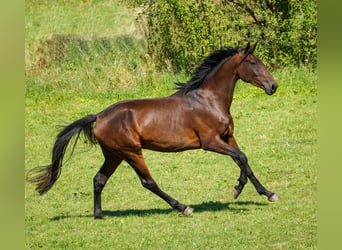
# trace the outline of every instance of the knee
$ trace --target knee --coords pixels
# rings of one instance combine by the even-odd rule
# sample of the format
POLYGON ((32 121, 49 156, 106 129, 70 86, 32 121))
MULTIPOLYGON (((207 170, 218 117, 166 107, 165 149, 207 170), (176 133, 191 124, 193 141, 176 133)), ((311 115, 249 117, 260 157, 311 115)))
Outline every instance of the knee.
POLYGON ((238 153, 236 158, 239 164, 244 165, 248 163, 248 161, 246 155, 241 151, 238 153))

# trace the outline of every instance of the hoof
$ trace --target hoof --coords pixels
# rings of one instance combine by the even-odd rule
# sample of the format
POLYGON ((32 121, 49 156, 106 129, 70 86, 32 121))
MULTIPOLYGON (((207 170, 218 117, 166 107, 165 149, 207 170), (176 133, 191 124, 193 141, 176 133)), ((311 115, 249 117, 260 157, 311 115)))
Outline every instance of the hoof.
POLYGON ((274 202, 280 200, 280 197, 275 194, 273 194, 273 195, 268 198, 268 199, 270 202, 274 202))
POLYGON ((188 206, 187 206, 183 212, 182 211, 183 215, 189 215, 193 212, 193 208, 192 208, 188 206))
POLYGON ((94 219, 102 219, 103 218, 102 214, 98 215, 94 215, 94 219))
POLYGON ((232 192, 234 199, 237 199, 241 192, 236 189, 236 187, 234 187, 232 191, 232 192))

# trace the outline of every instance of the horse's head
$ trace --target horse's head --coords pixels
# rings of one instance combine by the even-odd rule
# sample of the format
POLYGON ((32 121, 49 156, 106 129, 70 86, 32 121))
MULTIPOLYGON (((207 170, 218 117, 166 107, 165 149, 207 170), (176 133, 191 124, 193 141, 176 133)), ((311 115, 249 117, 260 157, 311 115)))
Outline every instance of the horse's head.
POLYGON ((237 73, 239 78, 246 82, 250 83, 253 85, 265 90, 265 91, 269 96, 275 93, 278 86, 273 77, 266 68, 260 59, 253 53, 256 47, 256 43, 251 46, 249 42, 245 48, 240 53, 242 59, 237 69, 237 73))

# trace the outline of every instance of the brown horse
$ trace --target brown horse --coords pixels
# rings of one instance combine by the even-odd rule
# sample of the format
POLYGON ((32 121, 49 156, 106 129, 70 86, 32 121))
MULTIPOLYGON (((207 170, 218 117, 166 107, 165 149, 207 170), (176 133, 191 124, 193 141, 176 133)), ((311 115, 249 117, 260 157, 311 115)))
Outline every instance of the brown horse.
POLYGON ((234 127, 230 111, 235 85, 239 78, 262 89, 269 95, 274 94, 278 86, 273 77, 267 70, 261 60, 253 53, 256 45, 251 46, 248 42, 246 48, 235 48, 229 47, 213 52, 194 70, 192 78, 186 83, 177 83, 177 92, 170 96, 162 98, 122 101, 114 104, 98 114, 86 116, 65 127, 58 135, 52 151, 52 161, 51 165, 31 169, 38 174, 28 180, 37 185, 36 189, 41 195, 49 190, 58 178, 61 172, 63 157, 69 142, 73 135, 83 132, 90 142, 100 144, 105 160, 101 168, 94 178, 94 218, 102 218, 101 193, 107 181, 123 160, 129 163, 140 178, 142 185, 166 201, 170 206, 186 215, 192 213, 193 209, 179 202, 161 190, 150 174, 142 153, 142 148, 165 152, 175 152, 200 148, 230 156, 237 164, 241 170, 238 185, 234 187, 233 192, 234 199, 239 196, 249 178, 259 194, 267 196, 269 201, 280 200, 277 195, 265 189, 255 176, 248 163, 246 155, 240 150, 233 135, 234 127))

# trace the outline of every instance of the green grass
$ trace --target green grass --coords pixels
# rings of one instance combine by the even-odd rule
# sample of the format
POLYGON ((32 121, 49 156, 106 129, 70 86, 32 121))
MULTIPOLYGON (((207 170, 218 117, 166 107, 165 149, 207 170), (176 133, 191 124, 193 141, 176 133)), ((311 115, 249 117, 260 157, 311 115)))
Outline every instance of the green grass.
MULTIPOLYGON (((316 133, 315 124, 316 96, 300 94, 290 96, 277 94, 272 97, 252 97, 236 100, 233 104, 233 109, 236 127, 236 137, 241 147, 249 157, 250 164, 261 181, 271 190, 281 196, 282 200, 277 203, 268 203, 264 197, 259 197, 250 183, 246 187, 243 193, 236 202, 232 199, 231 189, 235 184, 239 173, 237 167, 229 157, 202 151, 190 151, 174 154, 167 154, 145 151, 146 160, 154 177, 163 189, 181 201, 195 208, 195 213, 189 218, 181 216, 178 212, 174 212, 161 200, 141 187, 137 177, 127 164, 123 164, 108 182, 103 194, 104 221, 95 221, 92 217, 92 179, 98 170, 103 160, 99 148, 93 148, 87 152, 88 146, 80 144, 73 158, 64 166, 62 175, 51 191, 43 197, 38 196, 31 185, 26 185, 26 238, 28 247, 80 248, 86 247, 106 249, 169 248, 224 248, 228 246, 235 248, 273 248, 282 247, 290 249, 316 248, 316 133)), ((56 124, 72 120, 105 107, 104 103, 111 103, 111 98, 95 100, 81 93, 64 102, 58 103, 26 105, 26 170, 38 165, 48 163, 50 152, 56 133, 56 124)))
MULTIPOLYGON (((265 95, 263 91, 240 81, 237 86, 231 111, 235 122, 235 135, 241 148, 247 155, 251 166, 259 179, 266 187, 280 196, 281 200, 276 203, 269 203, 266 198, 258 195, 249 181, 238 200, 232 199, 231 190, 237 183, 239 169, 229 157, 199 150, 172 154, 144 151, 146 161, 153 176, 161 188, 181 202, 191 206, 196 210, 191 216, 186 217, 171 209, 165 202, 142 187, 138 178, 128 164, 123 163, 109 181, 103 193, 104 220, 93 220, 93 200, 92 179, 102 164, 103 159, 99 147, 90 147, 80 141, 72 158, 64 165, 61 177, 46 195, 40 196, 36 193, 33 186, 27 183, 25 189, 26 248, 33 249, 267 249, 317 249, 317 221, 316 217, 317 197, 317 142, 316 119, 317 102, 316 75, 302 68, 289 68, 273 73, 279 84, 278 92, 272 96, 265 95)), ((91 113, 97 113, 116 101, 128 99, 171 95, 174 82, 187 80, 188 75, 154 71, 154 64, 145 57, 144 43, 141 38, 123 27, 130 27, 132 11, 113 1, 92 1, 91 6, 85 1, 76 2, 68 1, 55 3, 52 9, 50 1, 26 1, 26 60, 27 70, 25 120, 25 170, 49 163, 51 149, 57 133, 57 125, 72 121, 91 113), (50 32, 69 34, 83 34, 95 32, 101 37, 110 37, 112 43, 111 56, 101 53, 97 59, 86 54, 77 64, 73 57, 68 58, 70 65, 54 64, 37 72, 31 71, 30 64, 35 60, 33 50, 39 41, 46 39, 50 32), (133 42, 129 50, 115 42, 123 36, 129 36, 133 42), (121 25, 114 26, 108 21, 113 19, 121 25), (111 80, 122 78, 122 85, 111 80), (92 77, 86 77, 85 68, 92 77)))

